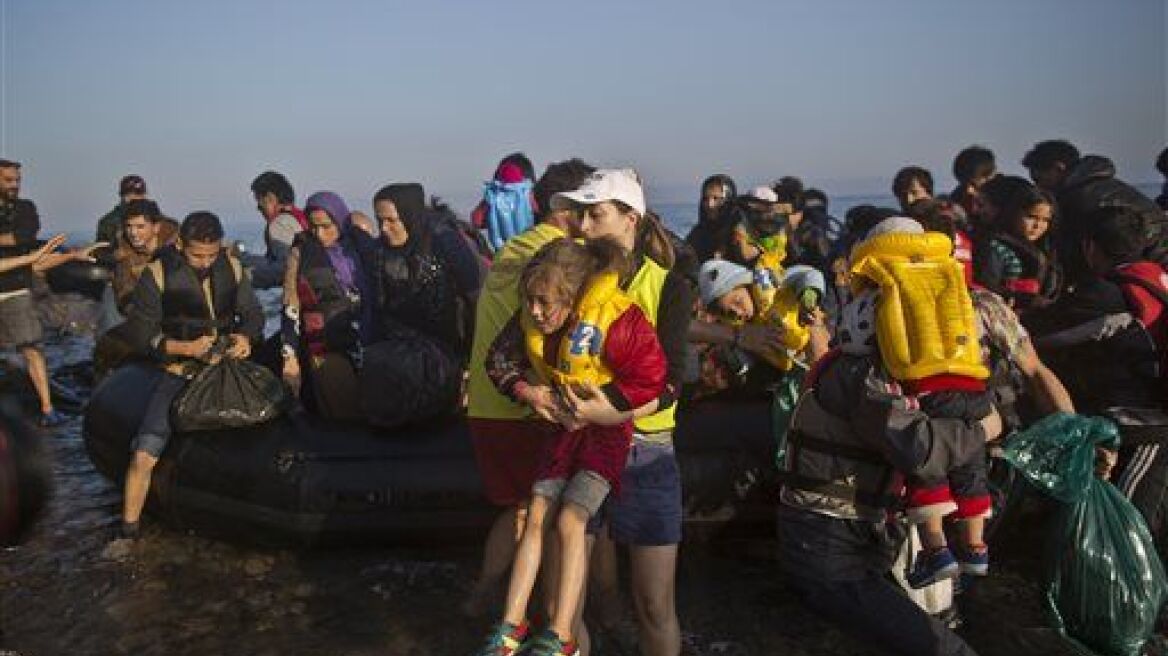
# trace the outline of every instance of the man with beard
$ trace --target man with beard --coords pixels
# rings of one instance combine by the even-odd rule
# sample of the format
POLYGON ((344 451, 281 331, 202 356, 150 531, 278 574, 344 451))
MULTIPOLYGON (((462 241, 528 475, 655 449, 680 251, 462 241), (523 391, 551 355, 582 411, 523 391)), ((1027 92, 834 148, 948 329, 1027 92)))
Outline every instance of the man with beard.
POLYGON ((120 537, 134 540, 138 535, 140 516, 146 500, 152 472, 171 434, 170 405, 202 364, 218 358, 213 347, 221 340, 227 341, 224 357, 244 359, 250 354, 252 345, 262 337, 263 313, 247 276, 243 274, 242 265, 223 248, 224 231, 218 217, 208 212, 195 212, 184 219, 176 246, 162 249, 155 260, 145 267, 130 299, 128 325, 130 340, 138 354, 155 360, 164 371, 148 399, 144 418, 131 444, 132 455, 125 479, 125 493, 120 537))
MULTIPOLYGON (((92 248, 69 253, 43 253, 34 261, 0 272, 0 348, 18 348, 26 363, 30 379, 39 401, 41 414, 39 425, 43 427, 57 426, 67 419, 53 408, 50 394, 47 365, 39 345, 43 335, 43 330, 33 302, 31 291, 34 272, 43 271, 71 260, 88 258, 92 248)), ((21 163, 0 159, 0 259, 18 258, 39 251, 36 239, 40 224, 35 203, 19 197, 21 181, 21 163)), ((59 245, 64 238, 56 238, 52 240, 59 245)))
POLYGON ((736 185, 728 175, 718 174, 709 177, 702 183, 698 222, 684 239, 693 249, 699 264, 713 257, 725 239, 724 233, 727 227, 722 220, 722 211, 725 204, 736 196, 736 185))

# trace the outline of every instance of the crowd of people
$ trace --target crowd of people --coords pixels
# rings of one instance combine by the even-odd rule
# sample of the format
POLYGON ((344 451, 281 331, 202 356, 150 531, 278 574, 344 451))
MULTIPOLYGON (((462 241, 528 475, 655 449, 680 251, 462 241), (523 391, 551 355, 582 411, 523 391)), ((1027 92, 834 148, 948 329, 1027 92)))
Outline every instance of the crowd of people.
MULTIPOLYGON (((1111 478, 1142 512, 1162 558, 1168 553, 1168 424, 1163 377, 1168 355, 1168 186, 1155 202, 1116 177, 1112 162, 1060 140, 1036 143, 1022 160, 1030 179, 999 173, 993 151, 974 145, 954 157, 952 194, 935 194, 933 174, 921 166, 905 166, 890 179, 899 207, 856 206, 841 221, 830 215, 827 195, 790 176, 742 192, 727 174, 712 175, 700 185, 698 222, 684 238, 670 232, 646 202, 643 181, 633 168, 598 169, 576 158, 550 164, 541 176, 521 152, 501 160, 468 222, 415 183, 387 184, 371 196, 372 221, 330 190, 313 193, 299 207, 292 185, 280 172, 263 172, 250 187, 266 229, 264 254, 235 253, 217 216, 200 210, 177 222, 163 216, 138 175, 120 181, 120 204, 99 221, 95 247, 59 253, 62 236, 38 243, 36 206, 19 196, 20 164, 0 160, 0 346, 20 349, 41 402, 41 425, 56 424, 30 291, 32 275, 67 261, 97 257, 115 269, 107 303, 118 318, 98 341, 94 367, 107 372, 129 358, 150 359, 165 370, 132 445, 119 539, 136 539, 151 474, 171 435, 169 406, 197 368, 214 358, 252 358, 282 377, 306 410, 326 418, 392 427, 464 412, 486 496, 500 511, 486 539, 482 568, 462 611, 480 618, 503 596, 502 612, 478 654, 551 656, 589 653, 589 634, 581 618, 589 585, 600 604, 615 588, 615 548, 628 549, 632 598, 642 654, 676 656, 682 647, 674 584, 683 517, 681 478, 673 448, 678 406, 714 397, 766 402, 776 394, 789 397, 780 469, 779 529, 782 566, 793 588, 820 615, 898 654, 973 654, 946 624, 915 605, 888 577, 907 521, 925 545, 905 578, 912 588, 990 572, 984 525, 992 510, 986 472, 988 448, 1054 411, 1106 417, 1119 424, 1124 441, 1117 452, 1099 450, 1098 475, 1111 478), (268 337, 254 289, 282 287, 280 329, 268 337)), ((1168 148, 1155 164, 1168 182, 1168 148)))

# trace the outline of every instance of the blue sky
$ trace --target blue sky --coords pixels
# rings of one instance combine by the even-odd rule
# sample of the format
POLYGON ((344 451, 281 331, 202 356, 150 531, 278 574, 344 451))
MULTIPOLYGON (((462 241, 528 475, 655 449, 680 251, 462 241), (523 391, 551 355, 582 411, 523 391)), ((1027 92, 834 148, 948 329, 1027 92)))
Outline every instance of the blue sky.
POLYGON ((971 142, 991 147, 1009 172, 1035 140, 1063 137, 1116 160, 1123 178, 1140 182, 1156 179, 1151 162, 1168 141, 1165 0, 811 1, 685 2, 336 1, 2 0, 3 6, 3 155, 25 162, 25 190, 53 228, 79 229, 113 205, 116 180, 126 172, 142 173, 166 212, 180 217, 192 209, 209 208, 231 219, 255 219, 246 185, 261 169, 276 168, 290 176, 301 198, 318 189, 332 188, 363 209, 376 188, 389 181, 418 180, 463 208, 471 203, 500 155, 523 148, 541 169, 550 161, 575 154, 600 164, 631 164, 640 169, 657 201, 688 200, 706 173, 729 171, 744 187, 794 173, 834 194, 883 192, 896 169, 909 162, 926 165, 948 186, 951 157, 971 142))

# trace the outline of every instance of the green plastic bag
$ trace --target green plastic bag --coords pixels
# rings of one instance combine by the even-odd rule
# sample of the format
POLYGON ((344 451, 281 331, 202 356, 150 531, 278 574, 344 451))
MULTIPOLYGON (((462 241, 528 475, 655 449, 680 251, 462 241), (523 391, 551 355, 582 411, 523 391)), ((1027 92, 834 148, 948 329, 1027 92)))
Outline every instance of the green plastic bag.
POLYGON ((1168 595, 1168 582, 1150 534, 1140 513, 1113 485, 1094 476, 1095 446, 1118 447, 1118 428, 1109 420, 1057 413, 1042 420, 1010 439, 1004 457, 1038 488, 1063 503, 1049 539, 1050 567, 1046 603, 1052 626, 1075 643, 1080 652, 1117 656, 1137 656, 1145 642, 1152 636, 1159 612, 1168 595))

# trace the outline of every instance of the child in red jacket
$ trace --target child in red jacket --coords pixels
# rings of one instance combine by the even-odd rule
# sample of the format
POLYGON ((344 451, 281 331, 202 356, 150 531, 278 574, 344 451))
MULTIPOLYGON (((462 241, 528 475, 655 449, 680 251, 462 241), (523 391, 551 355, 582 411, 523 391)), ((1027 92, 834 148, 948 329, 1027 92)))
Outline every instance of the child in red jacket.
MULTIPOLYGON (((637 408, 660 395, 665 384, 666 360, 652 324, 618 285, 628 263, 620 247, 603 241, 585 246, 565 238, 547 244, 528 264, 520 279, 521 310, 494 342, 486 364, 492 382, 506 395, 537 408, 545 419, 558 420, 546 408, 566 405, 560 392, 567 388, 582 396, 598 388, 618 410, 637 408)), ((527 643, 530 632, 525 616, 540 563, 545 519, 555 515, 561 553, 554 614, 548 627, 525 647, 531 656, 569 656, 579 653, 572 627, 587 570, 586 525, 610 493, 616 492, 631 444, 632 422, 611 426, 575 426, 569 420, 548 443, 539 469, 523 532, 514 561, 504 617, 477 655, 508 656, 527 643)))

